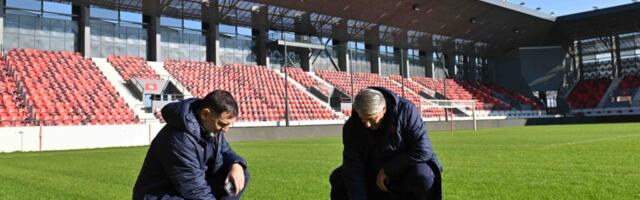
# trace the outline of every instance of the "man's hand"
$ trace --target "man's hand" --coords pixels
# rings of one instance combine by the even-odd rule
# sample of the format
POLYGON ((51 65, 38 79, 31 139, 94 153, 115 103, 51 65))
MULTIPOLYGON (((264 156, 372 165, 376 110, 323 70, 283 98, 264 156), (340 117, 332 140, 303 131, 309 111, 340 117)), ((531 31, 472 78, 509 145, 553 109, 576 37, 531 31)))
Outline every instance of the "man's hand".
POLYGON ((225 183, 232 181, 235 187, 235 195, 238 195, 245 185, 245 176, 243 167, 239 164, 236 163, 232 165, 232 166, 226 180, 225 179, 225 183))
POLYGON ((381 190, 385 192, 388 192, 388 189, 387 189, 385 184, 388 182, 388 178, 385 173, 384 170, 385 169, 380 169, 379 173, 377 174, 376 183, 377 185, 380 189, 381 190))

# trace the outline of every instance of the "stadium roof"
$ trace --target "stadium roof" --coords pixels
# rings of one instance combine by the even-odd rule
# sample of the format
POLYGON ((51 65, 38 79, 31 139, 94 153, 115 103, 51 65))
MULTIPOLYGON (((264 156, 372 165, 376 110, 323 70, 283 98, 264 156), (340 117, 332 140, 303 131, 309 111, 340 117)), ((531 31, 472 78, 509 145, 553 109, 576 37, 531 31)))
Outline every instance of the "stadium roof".
MULTIPOLYGON (((496 53, 508 51, 520 46, 537 45, 545 40, 553 27, 556 18, 551 15, 501 0, 353 0, 349 1, 321 0, 204 0, 217 2, 219 6, 219 20, 224 23, 232 23, 242 25, 251 25, 251 13, 263 6, 268 7, 270 25, 278 29, 294 31, 295 19, 305 14, 309 14, 316 35, 331 36, 331 27, 343 21, 347 23, 350 37, 360 41, 364 39, 364 33, 376 27, 380 32, 381 42, 385 43, 391 41, 394 35, 406 33, 412 42, 429 40, 420 40, 420 37, 429 37, 445 41, 436 42, 436 49, 455 46, 456 41, 468 41, 469 48, 483 43, 486 50, 496 53), (437 44, 443 44, 440 48, 437 44)), ((200 19, 203 5, 203 0, 70 0, 77 3, 88 3, 107 8, 140 11, 147 13, 161 13, 165 16, 200 19)))
POLYGON ((595 36, 610 36, 616 34, 634 32, 640 30, 640 3, 632 3, 629 4, 579 13, 558 17, 556 21, 557 28, 560 34, 567 39, 571 40, 576 39, 581 39, 592 38, 595 36))
POLYGON ((516 47, 538 42, 543 40, 553 25, 554 17, 547 14, 499 0, 449 0, 445 1, 427 0, 354 0, 350 1, 318 0, 309 1, 299 0, 255 0, 254 2, 336 17, 355 20, 369 23, 433 34, 479 42, 486 43, 504 50, 508 50, 516 47))

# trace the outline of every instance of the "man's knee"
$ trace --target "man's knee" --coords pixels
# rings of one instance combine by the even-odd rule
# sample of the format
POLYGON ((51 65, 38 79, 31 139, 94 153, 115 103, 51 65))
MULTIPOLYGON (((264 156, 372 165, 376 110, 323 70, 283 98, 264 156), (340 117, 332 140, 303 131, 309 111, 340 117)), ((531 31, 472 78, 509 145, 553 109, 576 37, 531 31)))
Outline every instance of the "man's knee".
POLYGON ((420 163, 415 167, 415 171, 413 171, 414 175, 414 189, 418 192, 426 192, 430 190, 433 185, 435 176, 431 168, 425 163, 420 163))
POLYGON ((330 183, 333 187, 334 186, 341 184, 342 180, 342 176, 341 167, 338 167, 331 173, 330 178, 330 183))

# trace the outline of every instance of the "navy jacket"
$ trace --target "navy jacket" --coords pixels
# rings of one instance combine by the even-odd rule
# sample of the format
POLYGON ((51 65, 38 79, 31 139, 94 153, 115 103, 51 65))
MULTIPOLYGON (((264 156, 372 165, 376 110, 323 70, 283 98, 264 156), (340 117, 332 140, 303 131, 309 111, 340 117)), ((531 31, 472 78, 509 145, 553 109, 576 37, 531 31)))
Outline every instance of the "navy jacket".
POLYGON ((194 199, 215 199, 210 186, 207 182, 206 176, 216 173, 224 167, 229 167, 234 163, 238 163, 246 168, 246 161, 232 150, 224 137, 224 133, 219 133, 215 139, 201 127, 194 113, 194 103, 198 99, 190 99, 166 105, 162 110, 162 115, 167 123, 151 143, 133 191, 133 199, 171 199, 175 198, 194 199))
POLYGON ((348 191, 349 199, 367 199, 367 181, 371 181, 382 167, 387 176, 392 179, 400 174, 410 166, 419 163, 426 163, 433 169, 435 174, 439 175, 442 169, 433 150, 425 127, 419 111, 414 104, 382 87, 370 87, 384 93, 387 109, 381 125, 378 131, 373 131, 366 128, 355 111, 343 127, 343 177, 348 191))

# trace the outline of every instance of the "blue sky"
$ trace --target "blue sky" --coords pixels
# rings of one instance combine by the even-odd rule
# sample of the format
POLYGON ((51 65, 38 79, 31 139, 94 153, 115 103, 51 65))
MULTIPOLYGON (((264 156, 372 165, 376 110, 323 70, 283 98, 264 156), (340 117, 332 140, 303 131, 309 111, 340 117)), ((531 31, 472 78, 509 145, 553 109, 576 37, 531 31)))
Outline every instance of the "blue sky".
POLYGON ((526 7, 534 9, 539 7, 542 9, 539 11, 546 13, 555 12, 554 16, 559 16, 581 12, 593 10, 593 7, 596 6, 601 9, 614 6, 626 4, 633 3, 632 0, 507 0, 510 2, 515 4, 519 4, 524 1, 526 7))

